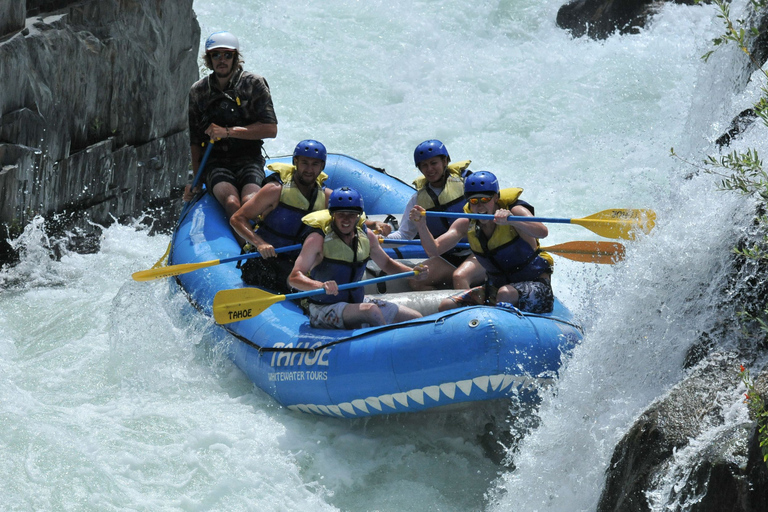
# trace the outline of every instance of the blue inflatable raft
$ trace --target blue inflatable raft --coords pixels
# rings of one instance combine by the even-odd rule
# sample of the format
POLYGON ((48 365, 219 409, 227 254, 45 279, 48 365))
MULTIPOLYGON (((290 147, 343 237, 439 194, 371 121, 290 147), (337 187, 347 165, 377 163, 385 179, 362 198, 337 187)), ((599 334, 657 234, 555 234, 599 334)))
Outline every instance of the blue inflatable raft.
MULTIPOLYGON (((214 340, 253 383, 284 406, 296 411, 338 417, 354 417, 419 411, 438 407, 519 396, 528 397, 556 376, 563 357, 582 339, 581 329, 570 313, 557 299, 552 314, 536 315, 495 307, 468 307, 447 312, 426 314, 423 318, 389 326, 343 330, 313 329, 300 308, 289 301, 277 302, 255 318, 224 325, 215 325, 212 331, 214 340)), ((168 264, 195 263, 237 256, 241 252, 218 202, 206 193, 182 213, 172 241, 168 264)), ((388 174, 344 155, 329 155, 325 171, 329 176, 327 187, 351 186, 363 195, 368 215, 401 214, 415 189, 388 174)), ((176 276, 173 287, 184 292, 194 308, 213 319, 213 296, 220 290, 244 287, 236 263, 225 263, 176 276)), ((420 294, 412 292, 386 295, 387 300, 412 300, 420 294)), ((269 161, 291 162, 290 156, 269 161)))

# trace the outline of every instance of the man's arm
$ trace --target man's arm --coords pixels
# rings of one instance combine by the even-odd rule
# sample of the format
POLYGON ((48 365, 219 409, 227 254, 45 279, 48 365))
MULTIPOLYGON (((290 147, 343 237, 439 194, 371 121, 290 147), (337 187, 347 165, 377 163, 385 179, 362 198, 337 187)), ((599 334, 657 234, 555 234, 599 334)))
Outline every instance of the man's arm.
POLYGON ((369 231, 367 233, 370 245, 370 254, 371 258, 379 267, 384 272, 390 275, 405 272, 409 272, 413 270, 417 271, 419 275, 416 279, 421 279, 426 278, 428 274, 428 270, 427 266, 423 264, 418 264, 413 269, 400 262, 389 257, 379 244, 378 236, 369 231))
POLYGON ((306 291, 322 288, 326 289, 326 294, 334 295, 338 294, 338 287, 335 281, 326 281, 325 283, 314 280, 309 277, 310 270, 318 263, 322 260, 322 255, 324 236, 316 232, 310 234, 306 239, 302 247, 301 252, 296 260, 292 271, 288 278, 289 285, 299 290, 306 291))
POLYGON ((469 219, 461 218, 454 221, 446 232, 436 239, 434 238, 427 225, 425 216, 422 214, 426 211, 423 207, 416 205, 410 212, 409 217, 417 227, 422 246, 429 257, 434 257, 439 256, 456 246, 462 238, 466 236, 469 225, 469 219))
POLYGON ((512 225, 522 239, 529 243, 532 247, 537 248, 537 239, 545 238, 548 234, 548 229, 546 225, 540 222, 511 221, 507 220, 507 216, 530 217, 534 215, 525 206, 517 205, 510 210, 500 209, 495 214, 494 223, 504 225, 512 225))
POLYGON ((277 134, 277 124, 267 124, 258 122, 243 126, 223 127, 211 122, 205 133, 213 140, 219 140, 229 138, 235 138, 249 140, 259 140, 269 138, 275 138, 277 134))
POLYGON ((282 187, 279 183, 274 182, 270 182, 265 185, 239 209, 234 213, 230 219, 230 224, 235 231, 243 238, 249 242, 263 257, 267 258, 276 256, 274 247, 266 242, 254 232, 250 222, 264 217, 270 213, 278 204, 282 187))

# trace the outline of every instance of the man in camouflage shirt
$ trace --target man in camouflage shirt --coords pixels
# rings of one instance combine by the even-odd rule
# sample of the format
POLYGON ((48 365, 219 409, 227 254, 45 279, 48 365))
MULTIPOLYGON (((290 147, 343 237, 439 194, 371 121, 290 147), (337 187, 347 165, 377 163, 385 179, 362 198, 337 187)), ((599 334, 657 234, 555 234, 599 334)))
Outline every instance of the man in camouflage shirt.
MULTIPOLYGON (((205 166, 205 182, 207 187, 224 207, 228 217, 232 216, 248 199, 258 191, 264 176, 265 159, 262 154, 263 139, 277 137, 277 121, 267 81, 262 77, 243 70, 237 38, 228 32, 219 32, 211 35, 206 41, 204 58, 206 65, 213 72, 192 85, 189 96, 189 119, 190 141, 193 171, 197 175, 206 144, 213 140, 213 147, 205 166)), ((183 198, 188 201, 200 188, 199 184, 194 189, 188 184, 183 198)))

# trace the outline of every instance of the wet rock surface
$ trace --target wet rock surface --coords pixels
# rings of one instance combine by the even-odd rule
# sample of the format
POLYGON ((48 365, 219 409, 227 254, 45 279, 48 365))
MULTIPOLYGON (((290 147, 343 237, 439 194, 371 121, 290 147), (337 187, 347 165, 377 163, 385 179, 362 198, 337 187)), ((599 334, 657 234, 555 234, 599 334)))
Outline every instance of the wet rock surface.
MULTIPOLYGON (((0 75, 4 78, 0 95, 0 222, 11 237, 38 215, 56 219, 61 227, 70 219, 69 229, 95 230, 91 223, 106 225, 164 204, 178 208, 178 189, 187 181, 189 150, 186 132, 186 108, 188 89, 197 78, 200 30, 190 1, 135 0, 127 3, 110 0, 11 2, 0 7, 0 75)), ((172 226, 175 212, 163 209, 158 228, 172 226)), ((0 247, 0 262, 13 260, 7 247, 0 247)))

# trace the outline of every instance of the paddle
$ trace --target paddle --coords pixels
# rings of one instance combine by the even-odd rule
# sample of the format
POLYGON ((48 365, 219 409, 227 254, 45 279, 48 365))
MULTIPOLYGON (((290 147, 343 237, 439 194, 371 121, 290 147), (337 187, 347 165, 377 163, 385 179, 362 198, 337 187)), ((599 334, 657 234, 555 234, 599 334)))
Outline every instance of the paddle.
MULTIPOLYGON (((139 271, 132 274, 134 281, 148 281, 187 273, 195 270, 229 262, 238 261, 252 258, 261 257, 261 254, 257 252, 250 253, 216 260, 211 260, 203 262, 180 264, 139 271)), ((276 248, 275 253, 289 252, 295 250, 300 250, 303 245, 300 244, 276 248)))
MULTIPOLYGON (((212 151, 214 142, 211 138, 206 148, 205 152, 198 167, 198 170, 191 186, 191 190, 195 189, 199 183, 202 177, 204 169, 210 154, 212 151)), ((192 200, 191 200, 184 203, 184 206, 181 213, 179 217, 179 222, 183 219, 187 211, 193 202, 192 200)))
MULTIPOLYGON (((575 219, 515 216, 510 216, 506 219, 513 221, 553 223, 568 223, 580 225, 606 238, 621 239, 634 239, 636 230, 640 230, 647 235, 654 228, 656 215, 654 211, 649 209, 611 209, 602 211, 584 218, 575 219)), ((447 212, 425 211, 426 216, 457 218, 464 218, 488 220, 493 219, 493 215, 455 212, 447 212)))
MULTIPOLYGON (((625 249, 623 245, 617 242, 589 241, 574 241, 545 247, 541 247, 541 250, 556 254, 562 257, 576 261, 604 264, 613 264, 624 259, 625 249)), ((420 240, 408 240, 386 239, 379 238, 380 243, 403 245, 421 245, 420 240)), ((458 243, 456 247, 462 249, 470 247, 468 243, 458 243)))
POLYGON ((193 181, 191 189, 193 189, 198 185, 200 181, 206 164, 209 156, 213 148, 214 142, 211 138, 198 168, 198 171, 193 181))
MULTIPOLYGON (((220 324, 225 324, 248 319, 257 316, 275 303, 287 300, 293 300, 326 293, 324 288, 284 295, 276 295, 257 288, 239 288, 219 291, 214 298, 213 309, 215 321, 220 324)), ((337 287, 339 291, 355 288, 377 283, 416 275, 418 271, 410 271, 344 284, 337 287)))
MULTIPOLYGON (((199 166, 198 171, 194 179, 191 189, 196 187, 200 180, 208 158, 212 150, 214 141, 210 140, 206 150, 199 166)), ((164 267, 167 257, 170 252, 172 241, 171 241, 162 257, 153 265, 153 269, 164 267)), ((184 203, 176 225, 177 229, 193 202, 191 200, 184 203)))

